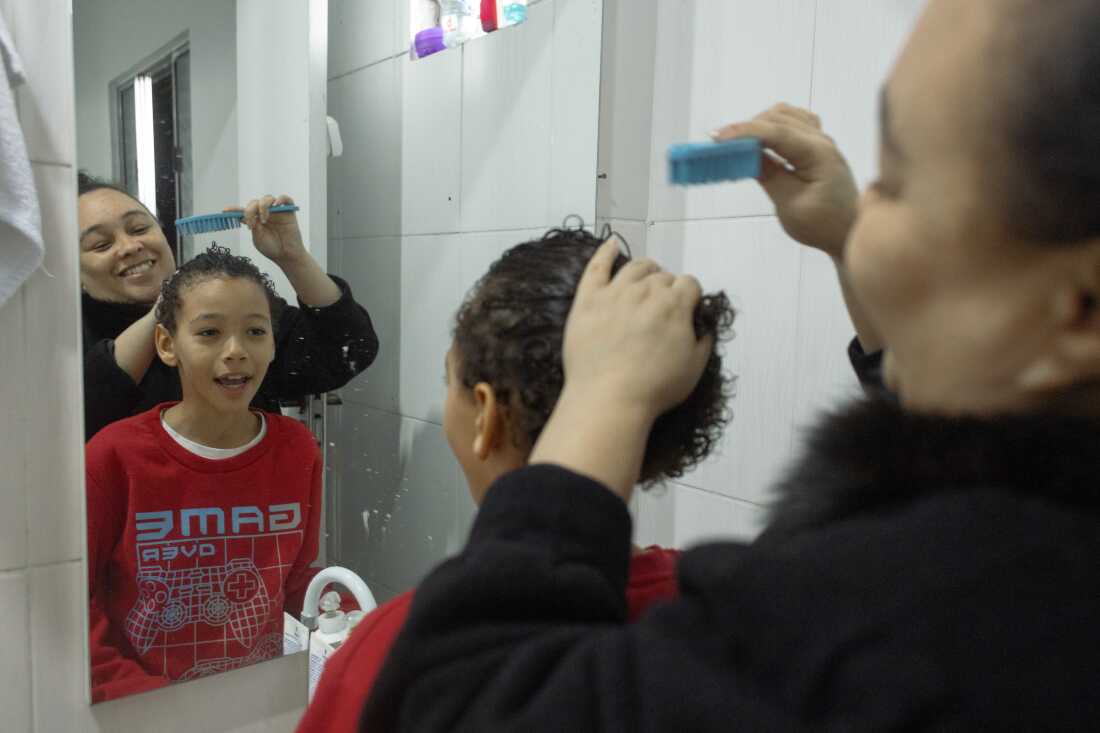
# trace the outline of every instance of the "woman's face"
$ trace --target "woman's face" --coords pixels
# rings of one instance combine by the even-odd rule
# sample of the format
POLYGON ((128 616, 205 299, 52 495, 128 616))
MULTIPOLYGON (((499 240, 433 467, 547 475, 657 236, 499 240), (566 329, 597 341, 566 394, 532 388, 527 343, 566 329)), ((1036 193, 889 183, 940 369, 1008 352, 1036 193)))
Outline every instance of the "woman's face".
POLYGON ((989 165, 1006 152, 999 136, 998 103, 988 74, 1006 73, 991 62, 990 49, 1000 4, 991 0, 931 0, 883 92, 880 178, 866 193, 846 253, 853 289, 888 345, 886 379, 910 408, 950 413, 985 413, 1033 409, 1042 399, 1032 383, 1046 356, 1059 346, 1059 305, 1080 275, 1077 248, 1054 248, 1019 242, 1002 223, 1004 217, 997 198, 997 177, 1004 167, 989 165))
POLYGON ((79 196, 80 256, 82 287, 94 298, 105 301, 135 303, 153 303, 158 297, 162 283, 176 269, 173 257, 160 225, 139 202, 127 195, 110 189, 99 189, 79 196))

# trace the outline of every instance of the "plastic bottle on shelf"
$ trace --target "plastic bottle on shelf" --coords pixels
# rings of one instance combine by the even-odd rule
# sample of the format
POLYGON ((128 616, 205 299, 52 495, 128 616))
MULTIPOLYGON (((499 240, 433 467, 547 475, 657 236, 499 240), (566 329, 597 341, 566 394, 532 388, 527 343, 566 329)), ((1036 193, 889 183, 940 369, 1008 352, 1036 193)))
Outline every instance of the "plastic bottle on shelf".
POLYGON ((527 18, 527 4, 526 0, 502 0, 502 6, 498 26, 502 28, 507 26, 516 25, 525 22, 527 18))
POLYGON ((449 48, 457 47, 481 31, 480 6, 475 7, 476 0, 440 0, 440 24, 443 30, 443 42, 449 48))

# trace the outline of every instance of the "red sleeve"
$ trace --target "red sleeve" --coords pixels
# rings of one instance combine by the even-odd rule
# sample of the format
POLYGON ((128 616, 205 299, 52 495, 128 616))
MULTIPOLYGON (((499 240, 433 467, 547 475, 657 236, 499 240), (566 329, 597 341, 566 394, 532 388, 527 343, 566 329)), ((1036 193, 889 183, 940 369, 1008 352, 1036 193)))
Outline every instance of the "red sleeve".
POLYGON ((313 450, 313 458, 307 524, 302 546, 286 580, 284 609, 296 618, 301 614, 306 590, 313 577, 319 570, 310 566, 317 556, 319 548, 320 523, 323 509, 322 496, 322 464, 311 435, 308 441, 313 450))
POLYGON ((340 649, 326 664, 311 703, 297 729, 297 733, 354 733, 358 731, 361 711, 392 645, 404 624, 414 593, 410 591, 390 600, 365 617, 340 649))
POLYGON ((125 502, 120 501, 117 491, 106 491, 102 486, 116 483, 109 478, 110 452, 101 442, 89 444, 86 458, 87 464, 86 483, 89 590, 89 639, 93 702, 100 702, 165 686, 170 682, 166 677, 149 674, 136 659, 126 653, 128 645, 111 623, 98 598, 99 589, 106 587, 107 570, 111 555, 121 537, 126 509, 125 502))
POLYGON ((632 555, 626 591, 626 597, 628 608, 628 620, 633 623, 651 606, 657 602, 673 598, 679 594, 676 571, 679 558, 681 553, 677 550, 662 548, 658 546, 650 546, 640 553, 632 555))

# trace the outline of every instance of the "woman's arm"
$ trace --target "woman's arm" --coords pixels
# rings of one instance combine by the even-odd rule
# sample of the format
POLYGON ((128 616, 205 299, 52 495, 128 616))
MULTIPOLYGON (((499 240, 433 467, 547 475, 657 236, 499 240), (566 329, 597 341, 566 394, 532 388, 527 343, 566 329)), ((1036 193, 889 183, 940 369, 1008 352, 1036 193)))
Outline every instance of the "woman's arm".
POLYGON ((154 336, 156 322, 154 306, 147 314, 133 323, 114 339, 114 355, 116 363, 131 379, 136 384, 140 384, 156 355, 154 336))
POLYGON ((134 379, 119 363, 116 356, 117 342, 113 339, 99 339, 85 327, 84 332, 84 357, 83 361, 85 440, 89 440, 99 431, 113 422, 132 416, 145 396, 144 391, 134 379))
POLYGON ((276 358, 261 389, 264 394, 276 400, 329 391, 343 386, 372 363, 377 355, 379 342, 368 312, 355 301, 346 282, 324 273, 304 245, 295 215, 291 213, 270 213, 270 206, 293 203, 289 196, 267 197, 249 202, 244 209, 244 223, 251 228, 256 248, 279 266, 295 289, 301 308, 285 307, 276 328, 276 358))
POLYGON ((291 197, 284 195, 279 197, 267 196, 251 201, 244 207, 226 210, 241 210, 244 214, 243 223, 251 229, 253 242, 257 250, 273 261, 284 272, 300 301, 310 307, 319 308, 337 303, 341 296, 340 288, 320 267, 305 247, 295 214, 291 212, 270 213, 270 207, 278 205, 294 203, 291 197))

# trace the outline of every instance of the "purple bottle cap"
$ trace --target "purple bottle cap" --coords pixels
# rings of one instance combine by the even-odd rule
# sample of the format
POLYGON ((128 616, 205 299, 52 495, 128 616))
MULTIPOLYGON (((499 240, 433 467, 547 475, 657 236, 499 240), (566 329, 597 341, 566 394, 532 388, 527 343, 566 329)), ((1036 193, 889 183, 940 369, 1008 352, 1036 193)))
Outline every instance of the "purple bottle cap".
POLYGON ((443 32, 442 28, 437 26, 421 31, 416 34, 414 43, 418 59, 424 57, 445 49, 446 47, 443 41, 443 32))

